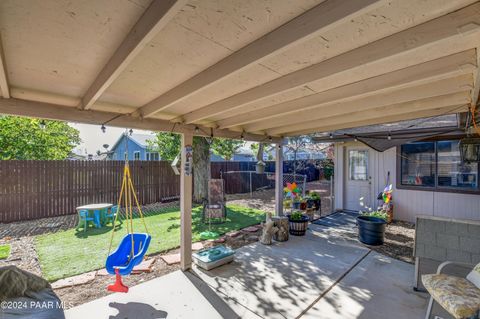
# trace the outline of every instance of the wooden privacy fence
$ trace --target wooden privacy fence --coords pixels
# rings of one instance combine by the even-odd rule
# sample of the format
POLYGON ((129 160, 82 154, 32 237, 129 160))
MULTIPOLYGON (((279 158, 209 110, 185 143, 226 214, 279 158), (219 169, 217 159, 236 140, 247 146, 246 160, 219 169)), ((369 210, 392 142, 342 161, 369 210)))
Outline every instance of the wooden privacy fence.
MULTIPOLYGON (((117 202, 122 180, 124 161, 0 161, 0 222, 9 222, 74 214, 76 207, 87 204, 104 202, 113 203, 117 202)), ((178 197, 180 193, 180 177, 174 174, 169 162, 163 161, 130 161, 133 182, 142 205, 173 199, 178 197)), ((271 176, 255 174, 253 181, 248 181, 240 175, 233 174, 226 181, 226 192, 230 194, 250 192, 253 184, 254 189, 274 185, 274 181, 271 176)), ((255 171, 255 162, 211 162, 211 178, 220 178, 220 172, 241 171, 255 171)), ((318 179, 318 169, 305 162, 297 173, 307 175, 307 181, 318 179)), ((284 173, 290 173, 292 162, 287 160, 284 164, 284 173)), ((266 171, 274 172, 275 163, 268 161, 266 165, 266 171)))
MULTIPOLYGON (((66 215, 75 213, 75 208, 84 204, 106 202, 113 203, 117 202, 122 180, 124 161, 0 161, 0 222, 8 222, 47 217, 66 215)), ((133 181, 142 205, 161 201, 178 196, 180 188, 180 179, 173 172, 168 162, 160 161, 131 161, 130 165, 133 181)))

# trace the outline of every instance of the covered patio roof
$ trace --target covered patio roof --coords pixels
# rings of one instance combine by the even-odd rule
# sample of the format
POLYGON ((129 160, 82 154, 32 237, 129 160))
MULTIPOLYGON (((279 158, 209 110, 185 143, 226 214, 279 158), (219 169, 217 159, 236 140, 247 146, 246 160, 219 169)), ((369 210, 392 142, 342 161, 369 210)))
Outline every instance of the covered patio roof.
POLYGON ((5 0, 0 3, 1 58, 0 62, 0 113, 21 115, 88 123, 234 138, 280 141, 281 137, 446 114, 464 112, 478 101, 478 72, 480 37, 480 2, 470 0, 351 0, 277 0, 257 1, 163 0, 41 1, 5 0))

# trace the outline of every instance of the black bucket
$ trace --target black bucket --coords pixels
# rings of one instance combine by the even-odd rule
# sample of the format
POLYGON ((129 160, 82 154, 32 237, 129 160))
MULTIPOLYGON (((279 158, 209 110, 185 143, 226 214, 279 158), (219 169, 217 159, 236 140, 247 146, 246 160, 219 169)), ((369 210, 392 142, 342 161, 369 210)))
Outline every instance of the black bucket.
POLYGON ((384 243, 384 236, 386 225, 386 221, 380 218, 369 216, 357 216, 358 233, 358 237, 361 242, 368 245, 380 245, 384 243))

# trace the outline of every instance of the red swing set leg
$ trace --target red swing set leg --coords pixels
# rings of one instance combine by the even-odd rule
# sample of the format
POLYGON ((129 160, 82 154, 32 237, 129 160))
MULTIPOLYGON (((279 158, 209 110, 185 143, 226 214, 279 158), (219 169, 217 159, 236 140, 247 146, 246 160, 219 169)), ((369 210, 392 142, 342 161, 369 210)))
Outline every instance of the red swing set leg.
POLYGON ((114 284, 113 285, 109 285, 107 288, 108 291, 116 292, 120 292, 127 293, 129 289, 128 287, 124 285, 122 281, 121 276, 118 269, 115 269, 116 280, 114 284))

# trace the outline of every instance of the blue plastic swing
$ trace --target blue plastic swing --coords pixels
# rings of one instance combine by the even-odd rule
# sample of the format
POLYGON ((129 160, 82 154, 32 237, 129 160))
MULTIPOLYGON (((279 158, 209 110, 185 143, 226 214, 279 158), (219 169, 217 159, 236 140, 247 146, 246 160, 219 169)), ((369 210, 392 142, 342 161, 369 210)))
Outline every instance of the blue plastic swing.
POLYGON ((116 274, 116 270, 117 268, 120 275, 129 275, 134 267, 142 262, 145 254, 150 244, 151 236, 145 233, 126 234, 117 249, 107 257, 106 264, 106 271, 111 274, 116 274), (130 256, 132 251, 132 235, 133 237, 134 246, 133 253, 134 253, 133 257, 130 256))

